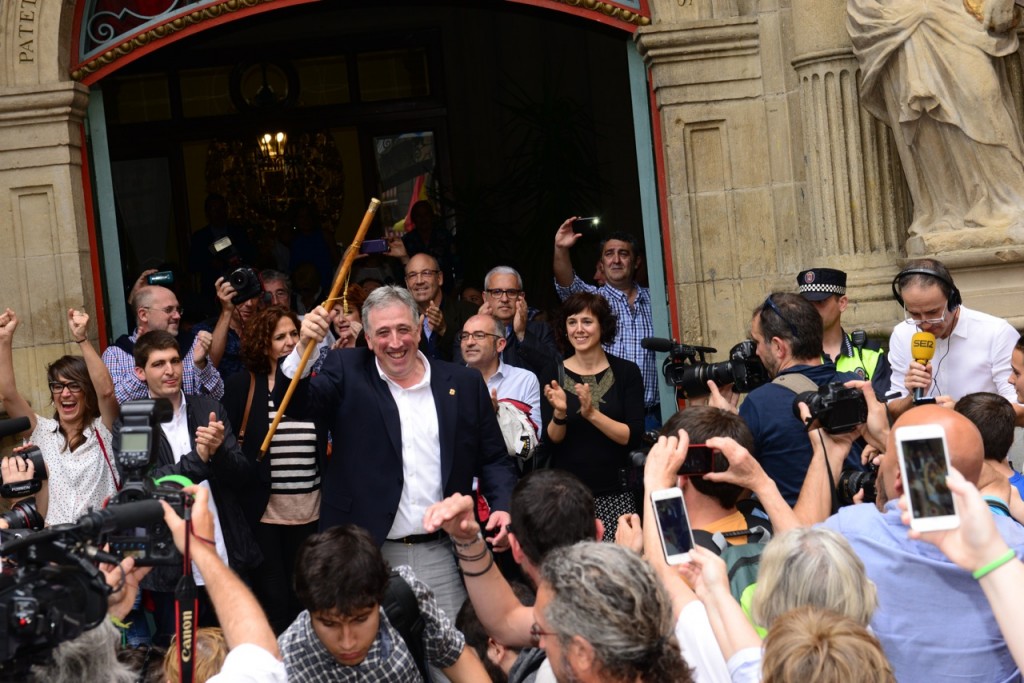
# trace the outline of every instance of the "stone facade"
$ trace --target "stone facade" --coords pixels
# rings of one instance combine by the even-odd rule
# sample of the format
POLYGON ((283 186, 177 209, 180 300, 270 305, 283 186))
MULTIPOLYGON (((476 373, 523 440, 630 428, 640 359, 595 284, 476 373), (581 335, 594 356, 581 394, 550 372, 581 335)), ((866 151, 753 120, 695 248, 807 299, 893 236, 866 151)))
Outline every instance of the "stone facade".
MULTIPOLYGON (((856 64, 845 25, 846 0, 651 0, 652 23, 639 29, 635 39, 649 67, 663 142, 671 243, 663 246, 673 265, 683 341, 726 349, 745 336, 751 309, 773 289, 793 289, 796 272, 811 265, 839 267, 849 272, 851 306, 846 325, 884 334, 900 316, 888 293, 891 279, 906 256, 910 203, 889 130, 859 107, 856 64)), ((25 321, 17 338, 16 357, 19 384, 38 407, 46 404, 42 366, 72 348, 62 312, 72 306, 95 310, 97 297, 82 175, 82 124, 88 89, 69 80, 70 30, 76 3, 69 0, 11 0, 0 13, 0 197, 4 249, 0 261, 1 306, 12 306, 25 321)), ((1024 244, 981 245, 968 233, 908 246, 948 262, 969 304, 1024 325, 1024 244)), ((1016 55, 1007 63, 1019 101, 1021 90, 1020 64, 1016 55)))

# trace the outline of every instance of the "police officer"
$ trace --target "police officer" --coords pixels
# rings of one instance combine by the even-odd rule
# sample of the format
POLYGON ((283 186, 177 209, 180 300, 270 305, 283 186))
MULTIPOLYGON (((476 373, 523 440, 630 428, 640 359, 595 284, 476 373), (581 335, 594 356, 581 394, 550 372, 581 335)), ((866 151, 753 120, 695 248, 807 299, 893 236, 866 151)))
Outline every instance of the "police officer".
POLYGON ((861 329, 849 334, 841 326, 841 316, 848 304, 846 289, 847 273, 829 268, 813 268, 799 273, 797 280, 799 293, 814 305, 823 320, 823 360, 834 362, 838 372, 852 372, 864 379, 870 380, 877 396, 882 397, 889 391, 891 368, 879 342, 867 339, 866 333, 861 329))

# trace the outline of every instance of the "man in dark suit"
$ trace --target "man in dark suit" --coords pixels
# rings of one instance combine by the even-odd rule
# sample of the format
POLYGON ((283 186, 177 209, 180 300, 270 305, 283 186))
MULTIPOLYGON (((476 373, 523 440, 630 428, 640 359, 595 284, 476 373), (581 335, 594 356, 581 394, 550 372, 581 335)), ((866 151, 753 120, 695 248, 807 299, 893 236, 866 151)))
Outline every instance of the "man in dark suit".
MULTIPOLYGON (((386 285, 370 293, 363 306, 363 323, 368 347, 330 351, 318 376, 301 379, 286 412, 293 417, 330 420, 334 454, 324 471, 320 529, 351 522, 367 529, 382 546, 382 553, 392 566, 406 564, 433 589, 440 605, 450 615, 456 614, 466 596, 446 534, 426 534, 422 522, 427 507, 454 493, 469 494, 475 475, 493 511, 487 528, 501 528, 493 543, 504 546, 509 519, 508 504, 517 474, 508 456, 485 384, 478 371, 429 358, 417 350, 423 323, 415 300, 407 290, 386 285)), ((328 312, 319 306, 304 317, 298 347, 280 363, 274 396, 276 404, 283 396, 307 343, 319 344, 328 330, 328 312)))
POLYGON ((411 257, 405 267, 405 279, 407 288, 416 302, 423 319, 419 349, 430 359, 452 361, 453 349, 459 347, 457 337, 465 322, 477 312, 477 307, 459 300, 453 295, 445 295, 442 290, 444 277, 436 259, 428 253, 420 253, 411 257))

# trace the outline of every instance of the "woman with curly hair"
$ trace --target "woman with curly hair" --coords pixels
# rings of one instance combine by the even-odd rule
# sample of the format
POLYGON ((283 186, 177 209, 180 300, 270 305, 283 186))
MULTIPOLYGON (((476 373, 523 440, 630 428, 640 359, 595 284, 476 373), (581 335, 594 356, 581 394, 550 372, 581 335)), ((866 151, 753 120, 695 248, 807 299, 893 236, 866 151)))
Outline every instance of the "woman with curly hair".
MULTIPOLYGON (((119 485, 114 458, 111 429, 119 410, 110 373, 87 338, 88 314, 69 308, 67 318, 72 339, 82 351, 82 356, 63 355, 47 367, 47 378, 55 411, 53 419, 38 415, 19 392, 16 385, 13 356, 13 337, 19 322, 15 312, 8 308, 0 316, 0 398, 10 418, 28 417, 32 428, 31 442, 40 448, 49 475, 37 497, 38 508, 48 525, 74 522, 91 508, 101 508, 107 498, 115 494, 119 485)), ((5 466, 5 480, 12 482, 32 479, 30 465, 20 458, 13 458, 5 466)))
POLYGON ((644 388, 640 370, 634 362, 606 353, 601 345, 612 342, 616 333, 616 320, 606 300, 600 295, 583 292, 571 295, 564 301, 555 329, 571 353, 542 384, 548 405, 542 408, 545 438, 550 448, 550 466, 568 471, 580 478, 594 493, 597 516, 605 526, 603 540, 613 542, 619 516, 637 511, 633 495, 620 481, 619 471, 628 466, 628 453, 639 444, 644 425, 644 388))
POLYGON ((295 313, 280 306, 271 306, 253 315, 247 323, 242 339, 241 358, 248 371, 236 374, 226 382, 223 402, 247 457, 253 465, 253 476, 242 504, 264 556, 264 563, 255 571, 254 588, 277 634, 286 629, 302 609, 292 589, 292 572, 299 545, 316 530, 320 513, 321 471, 327 451, 327 428, 310 422, 284 418, 278 426, 266 457, 259 460, 260 447, 278 410, 272 398, 279 359, 288 355, 297 344, 299 322, 295 313))

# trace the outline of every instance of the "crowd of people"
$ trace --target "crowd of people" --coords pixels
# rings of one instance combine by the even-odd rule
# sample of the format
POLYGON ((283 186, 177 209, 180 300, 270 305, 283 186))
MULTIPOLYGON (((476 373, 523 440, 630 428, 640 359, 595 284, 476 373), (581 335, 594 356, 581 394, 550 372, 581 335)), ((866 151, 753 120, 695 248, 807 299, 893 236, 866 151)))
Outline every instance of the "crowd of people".
MULTIPOLYGON (((569 218, 555 231, 552 271, 561 306, 547 314, 529 307, 521 275, 508 264, 495 264, 478 287, 457 282, 453 241, 428 206, 416 205, 406 238, 392 237, 388 268, 405 270, 392 284, 367 277, 350 284, 339 300, 324 301, 331 277, 319 266, 306 297, 280 269, 262 271, 262 291, 246 298, 194 250, 218 314, 186 332, 176 291, 139 277, 128 297, 136 327, 99 354, 90 341, 88 313, 68 310, 68 331, 81 354, 64 356, 46 368, 54 416, 40 415, 17 390, 12 348, 19 317, 9 308, 0 314, 0 398, 9 417, 27 417, 49 474, 35 498, 47 526, 72 522, 117 494, 126 479, 117 457, 120 405, 136 399, 167 399, 171 417, 162 424, 148 475, 188 477, 194 501, 188 523, 165 505, 165 519, 180 550, 190 543, 199 607, 195 680, 599 682, 1018 681, 1024 644, 1014 600, 1024 568, 1024 479, 1007 461, 1016 425, 1024 424, 1024 339, 1005 322, 965 307, 948 269, 933 258, 912 262, 893 279, 893 296, 905 312, 886 346, 841 326, 848 301, 846 273, 825 267, 802 271, 792 292, 772 292, 751 311, 750 339, 770 381, 742 396, 726 383, 662 421, 654 354, 640 343, 653 334, 650 292, 636 280, 641 258, 632 235, 612 232, 602 241, 596 286, 574 272, 570 252, 580 238, 569 218), (958 503, 959 526, 945 531, 911 531, 895 437, 898 427, 940 425, 952 468, 942 482, 958 503), (798 395, 836 382, 862 396, 867 418, 834 434, 798 395), (694 544, 681 565, 668 563, 651 495, 678 486, 694 544), (691 443, 710 450, 710 468, 684 475, 691 443), (918 332, 933 334, 934 357, 922 362, 909 350, 918 332), (638 454, 646 430, 661 430, 645 457, 638 454), (263 443, 276 418, 281 419, 264 455, 263 443)), ((109 622, 59 647, 37 680, 179 680, 175 593, 182 567, 137 567, 131 558, 104 570, 112 587, 109 622)), ((2 462, 4 483, 34 479, 34 464, 17 451, 2 462)))

